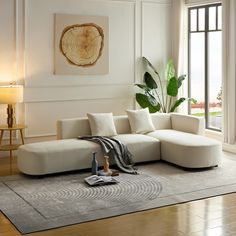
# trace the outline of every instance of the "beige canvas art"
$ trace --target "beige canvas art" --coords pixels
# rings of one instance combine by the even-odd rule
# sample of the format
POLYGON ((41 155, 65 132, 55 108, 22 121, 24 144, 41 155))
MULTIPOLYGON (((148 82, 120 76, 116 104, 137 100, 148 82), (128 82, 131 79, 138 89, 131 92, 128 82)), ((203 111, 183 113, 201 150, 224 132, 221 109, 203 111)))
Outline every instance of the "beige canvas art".
POLYGON ((107 74, 109 71, 108 42, 108 31, 109 27, 108 22, 108 17, 102 16, 86 16, 62 14, 55 14, 55 64, 54 73, 57 75, 92 75, 107 74))

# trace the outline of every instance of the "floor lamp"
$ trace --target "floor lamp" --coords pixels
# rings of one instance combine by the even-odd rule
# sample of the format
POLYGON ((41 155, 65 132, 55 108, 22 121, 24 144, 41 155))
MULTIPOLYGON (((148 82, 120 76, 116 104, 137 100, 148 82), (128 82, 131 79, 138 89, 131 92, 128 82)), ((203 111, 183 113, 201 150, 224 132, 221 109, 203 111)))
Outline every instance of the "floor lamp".
POLYGON ((10 85, 6 86, 0 86, 0 103, 3 104, 7 104, 7 122, 8 128, 12 128, 15 124, 15 104, 18 103, 23 102, 23 86, 19 85, 10 85))

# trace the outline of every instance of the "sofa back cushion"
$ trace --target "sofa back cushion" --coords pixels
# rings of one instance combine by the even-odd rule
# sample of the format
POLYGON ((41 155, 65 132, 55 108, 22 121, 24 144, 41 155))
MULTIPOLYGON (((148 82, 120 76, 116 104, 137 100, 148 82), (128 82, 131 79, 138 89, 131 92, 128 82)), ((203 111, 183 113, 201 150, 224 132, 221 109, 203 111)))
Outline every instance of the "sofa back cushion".
POLYGON ((87 116, 85 119, 85 117, 83 118, 78 118, 66 119, 62 119, 57 121, 57 139, 66 139, 75 138, 79 136, 91 135, 91 132, 89 122, 87 116))
POLYGON ((120 134, 129 134, 131 133, 131 129, 130 125, 127 114, 122 116, 114 116, 114 121, 117 133, 120 134))
MULTIPOLYGON (((89 121, 87 117, 86 117, 81 118, 63 119, 57 121, 57 138, 60 139, 66 139, 75 138, 79 136, 82 136, 91 135, 91 131, 89 121)), ((116 129, 117 133, 120 134, 131 133, 131 131, 128 118, 127 116, 114 116, 114 122, 116 129)))
MULTIPOLYGON (((79 136, 91 135, 91 131, 88 119, 86 116, 82 118, 62 119, 57 121, 57 138, 60 139, 64 139, 75 138, 79 136)), ((170 114, 158 113, 154 113, 156 114, 151 114, 152 121, 155 128, 156 129, 171 129, 171 121, 170 114)), ((129 122, 127 115, 124 115, 120 116, 114 116, 114 123, 118 134, 130 134, 131 130, 129 122)))
POLYGON ((168 129, 172 129, 171 121, 171 117, 170 114, 164 113, 154 113, 152 114, 151 115, 152 121, 154 126, 156 130, 168 129))

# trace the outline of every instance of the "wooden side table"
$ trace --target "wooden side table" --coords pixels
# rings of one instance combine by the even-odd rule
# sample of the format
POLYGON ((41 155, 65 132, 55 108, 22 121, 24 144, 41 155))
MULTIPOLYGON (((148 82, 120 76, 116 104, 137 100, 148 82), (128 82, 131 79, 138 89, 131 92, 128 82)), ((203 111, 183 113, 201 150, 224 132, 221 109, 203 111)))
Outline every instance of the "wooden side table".
POLYGON ((9 151, 10 153, 10 168, 12 168, 12 153, 15 149, 16 151, 20 145, 24 144, 24 140, 23 131, 26 127, 25 125, 15 125, 11 128, 10 128, 6 125, 0 125, 0 151, 9 151), (20 132, 22 144, 13 144, 12 139, 12 132, 19 130, 20 132), (1 145, 3 136, 4 135, 4 131, 9 131, 10 135, 10 139, 9 144, 5 145, 1 145))

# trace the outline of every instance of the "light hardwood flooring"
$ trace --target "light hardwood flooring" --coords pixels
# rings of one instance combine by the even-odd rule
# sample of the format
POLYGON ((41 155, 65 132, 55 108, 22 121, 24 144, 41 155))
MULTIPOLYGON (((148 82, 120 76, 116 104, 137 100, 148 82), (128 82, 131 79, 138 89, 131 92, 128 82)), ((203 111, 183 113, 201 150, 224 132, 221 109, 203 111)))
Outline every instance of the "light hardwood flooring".
MULTIPOLYGON (((167 207, 164 207, 132 214, 131 214, 80 224, 60 228, 26 235, 30 236, 110 236, 204 236, 218 236, 222 235, 227 236, 236 236, 236 193, 191 202, 183 204, 179 204, 167 207)), ((0 211, 0 236, 16 236, 21 235, 4 215, 0 211)), ((0 176, 19 173, 18 172, 15 159, 14 157, 12 170, 10 170, 8 158, 0 158, 0 176)), ((231 155, 236 161, 236 155, 224 153, 228 156, 231 155)))

